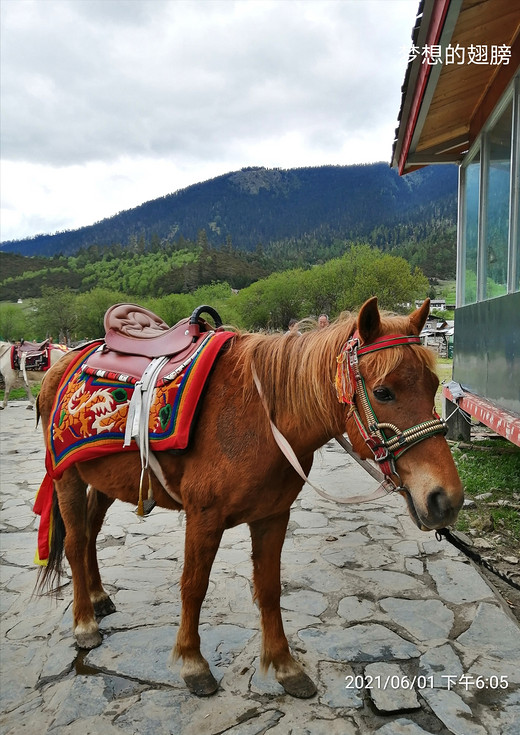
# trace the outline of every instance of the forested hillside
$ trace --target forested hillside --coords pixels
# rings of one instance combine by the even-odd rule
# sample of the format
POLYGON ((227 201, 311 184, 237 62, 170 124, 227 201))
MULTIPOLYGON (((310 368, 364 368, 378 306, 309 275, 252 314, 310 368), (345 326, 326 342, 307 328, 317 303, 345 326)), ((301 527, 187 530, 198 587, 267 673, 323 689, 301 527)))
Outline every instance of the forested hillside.
POLYGON ((419 267, 428 278, 452 278, 455 273, 456 228, 456 166, 429 167, 401 178, 384 163, 363 166, 307 168, 287 170, 248 169, 223 176, 142 205, 86 228, 2 244, 0 251, 0 302, 40 297, 44 288, 69 288, 76 293, 85 293, 97 287, 143 297, 190 292, 215 282, 225 282, 235 289, 242 289, 271 273, 297 267, 306 268, 340 257, 353 245, 366 244, 404 258, 412 268, 419 267))
POLYGON ((102 336, 104 332, 103 320, 107 307, 122 301, 137 301, 159 315, 171 325, 192 313, 193 309, 202 304, 210 304, 219 311, 225 323, 248 329, 286 330, 290 318, 303 319, 302 328, 314 326, 317 315, 324 311, 334 318, 342 311, 357 309, 368 298, 377 294, 381 308, 403 311, 418 298, 424 298, 429 292, 429 280, 417 269, 412 269, 405 260, 366 245, 348 247, 342 256, 312 267, 291 269, 272 273, 237 291, 225 282, 215 283, 180 293, 171 292, 159 296, 152 290, 142 295, 105 286, 97 286, 81 293, 69 287, 42 286, 40 297, 17 303, 0 303, 0 336, 5 340, 27 339, 42 340, 47 337, 70 344, 102 336))
POLYGON ((30 257, 0 252, 0 301, 16 301, 20 299, 39 298, 45 288, 68 289, 77 293, 86 293, 95 288, 103 288, 139 297, 160 296, 173 293, 190 293, 200 286, 218 282, 227 282, 235 289, 241 289, 279 269, 281 262, 264 254, 261 250, 250 253, 235 250, 229 245, 221 249, 211 248, 203 230, 195 242, 185 241, 145 250, 139 247, 123 249, 120 245, 101 248, 93 245, 74 256, 56 256, 52 258, 30 257))
POLYGON ((201 231, 205 231, 209 246, 219 249, 230 243, 236 250, 253 252, 260 244, 266 251, 272 248, 282 257, 290 257, 309 246, 322 248, 324 260, 335 255, 328 250, 338 241, 365 241, 384 249, 422 241, 436 227, 449 228, 454 226, 456 215, 457 170, 455 166, 429 167, 401 177, 385 163, 351 166, 329 166, 283 170, 279 169, 251 168, 227 174, 146 203, 81 229, 37 236, 23 240, 2 242, 0 250, 32 256, 74 255, 82 249, 117 245, 124 249, 154 250, 176 242, 181 250, 183 240, 196 241, 201 231))

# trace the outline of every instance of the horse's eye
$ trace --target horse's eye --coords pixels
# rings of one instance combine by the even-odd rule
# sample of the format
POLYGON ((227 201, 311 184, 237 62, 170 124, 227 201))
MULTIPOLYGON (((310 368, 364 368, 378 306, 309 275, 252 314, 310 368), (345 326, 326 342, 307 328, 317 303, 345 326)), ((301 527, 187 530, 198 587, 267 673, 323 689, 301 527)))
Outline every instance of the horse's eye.
POLYGON ((387 402, 395 399, 395 397, 391 390, 385 387, 378 387, 373 390, 374 397, 381 402, 387 402))

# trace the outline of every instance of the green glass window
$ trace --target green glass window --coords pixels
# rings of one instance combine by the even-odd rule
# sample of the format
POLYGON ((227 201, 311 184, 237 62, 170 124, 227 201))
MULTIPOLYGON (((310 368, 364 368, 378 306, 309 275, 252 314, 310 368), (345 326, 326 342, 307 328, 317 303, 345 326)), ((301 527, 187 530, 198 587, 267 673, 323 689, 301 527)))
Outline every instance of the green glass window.
POLYGON ((478 152, 467 166, 465 172, 465 185, 464 198, 465 204, 464 227, 465 231, 464 282, 464 303, 468 304, 477 302, 477 279, 478 245, 479 205, 480 173, 480 152, 478 152))
POLYGON ((511 159, 512 108, 512 101, 488 133, 489 159, 487 189, 485 241, 483 245, 485 249, 485 256, 486 280, 484 286, 484 293, 486 299, 507 293, 508 248, 509 226, 511 159))

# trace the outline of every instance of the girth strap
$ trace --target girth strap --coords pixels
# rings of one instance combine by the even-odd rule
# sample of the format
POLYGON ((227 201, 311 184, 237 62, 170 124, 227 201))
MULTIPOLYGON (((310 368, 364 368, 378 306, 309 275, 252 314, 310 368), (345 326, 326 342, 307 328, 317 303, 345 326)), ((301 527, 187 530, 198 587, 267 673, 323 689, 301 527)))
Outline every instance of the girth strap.
POLYGON ((135 384, 135 388, 130 403, 128 413, 123 447, 130 445, 132 439, 140 436, 141 440, 141 459, 148 456, 148 423, 153 394, 157 377, 161 369, 168 361, 168 357, 160 357, 152 360, 145 370, 141 379, 135 384))
POLYGON ((127 419, 123 447, 129 446, 134 438, 139 448, 141 463, 141 472, 139 490, 138 515, 144 515, 143 502, 143 485, 145 474, 148 473, 148 499, 151 503, 153 498, 149 468, 150 455, 149 448, 149 418, 156 381, 161 370, 168 361, 169 357, 159 357, 152 360, 145 370, 140 381, 136 383, 129 407, 127 419))

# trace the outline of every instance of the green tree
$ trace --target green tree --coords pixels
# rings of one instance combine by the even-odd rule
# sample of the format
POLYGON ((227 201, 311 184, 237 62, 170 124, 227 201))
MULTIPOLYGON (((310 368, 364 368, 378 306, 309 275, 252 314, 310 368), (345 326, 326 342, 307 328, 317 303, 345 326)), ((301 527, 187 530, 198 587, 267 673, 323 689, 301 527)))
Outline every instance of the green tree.
POLYGON ((60 289, 51 287, 42 287, 42 297, 37 303, 36 322, 39 328, 40 336, 47 337, 52 337, 53 341, 59 341, 68 344, 74 339, 78 318, 76 303, 76 297, 73 291, 68 287, 60 289))
POLYGON ((104 326, 104 316, 108 308, 115 304, 128 301, 128 298, 122 293, 103 288, 96 288, 89 292, 78 295, 75 300, 75 304, 77 316, 76 332, 78 339, 91 339, 102 338, 105 333, 104 326))
POLYGON ((0 305, 0 338, 5 341, 16 341, 22 339, 31 339, 33 336, 30 330, 29 320, 23 308, 18 304, 4 303, 0 305))
POLYGON ((428 280, 417 268, 411 273, 408 263, 403 259, 373 249, 366 245, 359 245, 351 248, 341 257, 313 267, 308 270, 296 269, 273 274, 267 278, 253 284, 239 293, 236 299, 237 310, 244 324, 249 328, 264 328, 285 329, 290 317, 317 316, 322 310, 334 317, 342 311, 357 309, 370 297, 378 296, 382 309, 402 311, 417 298, 424 297, 428 294, 428 280))
POLYGON ((169 294, 160 298, 147 299, 143 301, 143 305, 155 313, 165 321, 168 325, 172 326, 181 320, 191 315, 193 308, 193 298, 191 294, 169 294))
POLYGON ((243 324, 248 328, 284 329, 291 318, 300 318, 307 315, 308 303, 307 285, 310 273, 299 269, 272 274, 267 278, 256 282, 246 289, 241 290, 236 298, 236 308, 243 324))

